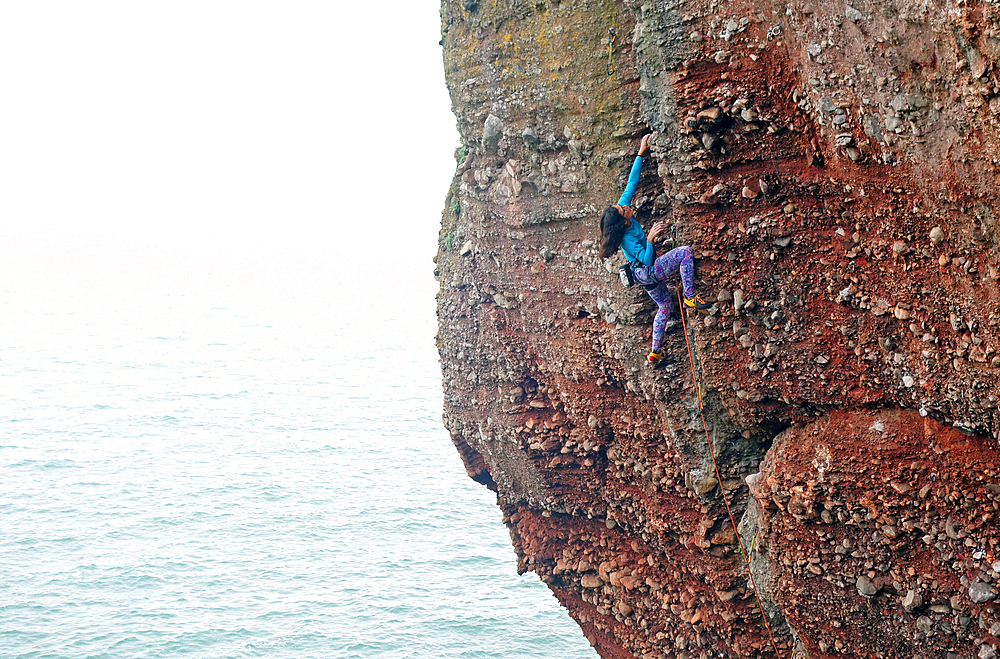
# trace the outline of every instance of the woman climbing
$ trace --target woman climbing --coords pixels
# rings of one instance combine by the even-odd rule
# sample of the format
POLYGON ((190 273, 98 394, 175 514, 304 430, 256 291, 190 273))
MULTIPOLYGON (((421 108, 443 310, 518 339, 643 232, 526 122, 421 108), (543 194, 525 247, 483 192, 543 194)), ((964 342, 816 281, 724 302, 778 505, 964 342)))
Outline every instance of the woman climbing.
POLYGON ((638 153, 631 170, 626 187, 617 204, 610 206, 603 212, 600 223, 601 232, 600 253, 604 259, 614 255, 620 247, 631 265, 635 280, 642 285, 658 306, 653 325, 652 350, 647 358, 654 366, 664 359, 666 353, 661 347, 662 338, 671 312, 671 290, 662 280, 679 268, 684 294, 684 305, 691 308, 706 309, 711 306, 694 292, 693 279, 694 261, 691 246, 679 246, 657 257, 653 244, 654 239, 668 228, 662 220, 654 223, 647 238, 629 205, 638 184, 643 158, 649 154, 649 134, 642 138, 638 153))

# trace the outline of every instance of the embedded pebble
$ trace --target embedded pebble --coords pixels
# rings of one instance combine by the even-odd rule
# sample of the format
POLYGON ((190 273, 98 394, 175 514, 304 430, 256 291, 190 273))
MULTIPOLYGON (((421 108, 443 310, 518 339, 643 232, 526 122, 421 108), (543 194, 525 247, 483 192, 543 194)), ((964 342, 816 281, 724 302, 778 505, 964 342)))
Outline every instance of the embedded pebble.
POLYGON ((489 114, 484 123, 484 127, 481 142, 483 149, 489 152, 495 152, 502 137, 504 128, 504 124, 502 120, 491 113, 489 114))
POLYGON ((990 585, 982 582, 977 581, 970 586, 969 593, 969 597, 974 603, 979 604, 994 600, 996 597, 996 593, 990 585))
MULTIPOLYGON (((848 133, 844 132, 835 136, 835 140, 838 145, 844 147, 854 145, 854 137, 852 133, 848 133)), ((847 122, 846 116, 841 113, 835 116, 833 120, 834 125, 839 126, 845 126, 847 122)))
POLYGON ((711 476, 707 476, 695 484, 695 492, 698 496, 702 496, 713 490, 718 484, 718 480, 711 476))
POLYGON ((912 588, 902 600, 902 605, 907 611, 911 612, 922 606, 923 602, 921 595, 914 590, 912 588))
POLYGON ((912 490, 908 484, 895 481, 890 484, 894 491, 901 495, 906 494, 912 490))
POLYGON ((938 245, 944 242, 945 238, 945 234, 941 227, 934 227, 930 232, 929 237, 933 244, 938 245))
POLYGON ((696 120, 704 123, 715 124, 720 122, 723 116, 722 110, 717 107, 712 107, 701 111, 696 116, 696 120))
POLYGON ((859 593, 860 594, 865 597, 871 597, 877 594, 878 590, 864 574, 858 577, 856 585, 859 593))

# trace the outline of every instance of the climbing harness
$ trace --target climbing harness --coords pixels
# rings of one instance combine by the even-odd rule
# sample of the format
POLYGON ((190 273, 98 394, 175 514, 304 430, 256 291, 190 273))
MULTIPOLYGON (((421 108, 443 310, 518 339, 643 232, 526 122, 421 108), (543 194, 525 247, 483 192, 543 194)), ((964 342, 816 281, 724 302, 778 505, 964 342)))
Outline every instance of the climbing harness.
POLYGON ((693 354, 686 326, 685 314, 681 289, 679 285, 677 290, 682 322, 689 358, 698 401, 699 411, 703 425, 709 451, 714 466, 719 488, 731 523, 735 532, 739 547, 748 571, 749 578, 769 637, 776 654, 780 659, 781 655, 776 643, 750 566, 750 556, 744 548, 737 527, 723 484, 721 473, 716 459, 703 409, 703 402, 701 388, 695 368, 693 354))
POLYGON ((614 42, 616 35, 615 29, 612 26, 610 29, 609 27, 607 49, 608 56, 607 67, 607 75, 610 76, 614 75, 615 71, 613 62, 614 46, 614 42))
POLYGON ((774 26, 769 29, 766 36, 768 41, 772 40, 780 35, 782 31, 779 24, 775 24, 774 26))
POLYGON ((648 292, 657 289, 661 282, 656 279, 653 266, 646 266, 641 263, 635 262, 630 264, 634 272, 635 268, 640 267, 646 267, 646 274, 647 278, 652 279, 652 283, 642 283, 637 278, 635 282, 639 283, 642 288, 648 292))
POLYGON ((622 286, 628 288, 638 284, 647 291, 655 290, 662 282, 656 280, 653 272, 653 268, 637 261, 630 261, 619 266, 619 278, 622 286), (647 267, 647 275, 653 279, 652 283, 643 283, 635 276, 635 270, 640 267, 647 267))

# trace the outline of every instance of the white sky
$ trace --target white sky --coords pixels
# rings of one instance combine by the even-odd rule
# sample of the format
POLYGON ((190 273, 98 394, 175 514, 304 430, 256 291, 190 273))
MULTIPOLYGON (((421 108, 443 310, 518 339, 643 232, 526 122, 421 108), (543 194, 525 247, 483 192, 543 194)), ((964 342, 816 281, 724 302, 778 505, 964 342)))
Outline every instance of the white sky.
POLYGON ((429 274, 441 211, 454 168, 452 152, 459 145, 442 73, 438 0, 393 0, 375 3, 348 3, 338 0, 56 1, 3 2, 0 11, 0 241, 40 232, 56 237, 109 235, 151 243, 166 242, 210 249, 288 243, 326 251, 370 255, 373 260, 413 259, 429 274))

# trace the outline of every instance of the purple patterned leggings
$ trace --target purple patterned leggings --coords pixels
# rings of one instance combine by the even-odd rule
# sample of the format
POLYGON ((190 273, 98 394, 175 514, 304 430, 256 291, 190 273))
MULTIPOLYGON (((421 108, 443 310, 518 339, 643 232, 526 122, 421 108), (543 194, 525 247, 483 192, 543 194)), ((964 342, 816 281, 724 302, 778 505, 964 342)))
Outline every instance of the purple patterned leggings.
MULTIPOLYGON (((660 347, 666 324, 671 312, 672 289, 662 281, 679 268, 685 297, 694 296, 693 276, 694 262, 692 248, 686 245, 675 248, 656 258, 652 268, 655 281, 660 282, 656 288, 646 291, 659 307, 653 322, 652 350, 657 351, 660 347)), ((634 268, 635 279, 641 284, 653 284, 648 265, 634 268)))

